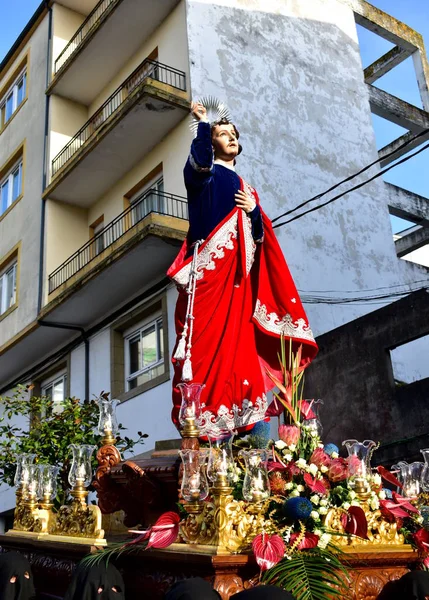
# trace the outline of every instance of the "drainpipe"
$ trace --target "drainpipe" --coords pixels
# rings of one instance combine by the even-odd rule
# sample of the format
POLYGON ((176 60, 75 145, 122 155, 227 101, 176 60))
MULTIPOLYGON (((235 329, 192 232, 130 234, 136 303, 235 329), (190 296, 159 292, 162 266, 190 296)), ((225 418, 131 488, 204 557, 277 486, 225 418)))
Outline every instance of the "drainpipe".
POLYGON ((89 385, 90 382, 89 377, 89 364, 90 358, 89 349, 90 351, 89 343, 89 339, 85 330, 83 327, 61 323, 45 321, 41 319, 37 321, 40 326, 72 330, 79 331, 81 334, 82 340, 85 346, 85 369, 84 367, 85 375, 85 401, 89 401, 90 388, 89 385))
MULTIPOLYGON (((44 252, 45 221, 46 205, 45 200, 41 197, 41 211, 40 234, 39 263, 38 299, 37 310, 37 314, 41 312, 43 298, 44 252)), ((43 150, 43 161, 42 194, 46 187, 47 177, 47 144, 49 132, 49 114, 50 96, 46 94, 45 107, 44 147, 43 150)), ((46 77, 46 88, 49 84, 50 78, 50 62, 52 31, 52 9, 49 5, 49 0, 44 0, 48 11, 48 33, 46 77)))

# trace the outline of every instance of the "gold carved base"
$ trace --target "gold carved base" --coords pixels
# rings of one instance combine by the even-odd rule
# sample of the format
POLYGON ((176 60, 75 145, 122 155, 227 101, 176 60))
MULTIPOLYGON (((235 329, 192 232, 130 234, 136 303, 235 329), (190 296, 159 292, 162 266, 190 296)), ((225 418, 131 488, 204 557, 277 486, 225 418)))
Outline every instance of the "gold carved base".
POLYGON ((371 511, 366 502, 362 502, 361 507, 365 513, 368 525, 368 540, 346 535, 341 522, 341 517, 345 511, 341 509, 330 509, 325 518, 325 526, 332 535, 332 543, 338 546, 343 550, 349 549, 350 552, 365 552, 380 551, 387 552, 386 548, 396 551, 409 546, 404 543, 404 537, 398 530, 396 522, 390 523, 383 516, 380 510, 371 511), (335 535, 335 531, 343 535, 335 535))
POLYGON ((13 529, 8 531, 8 535, 70 543, 90 544, 100 546, 105 546, 107 542, 104 538, 104 532, 102 528, 102 515, 98 506, 86 504, 87 491, 79 488, 72 491, 72 500, 70 504, 61 506, 58 512, 54 513, 51 505, 42 505, 46 508, 38 508, 36 502, 22 501, 22 496, 17 494, 17 504, 15 511, 13 529))
POLYGON ((270 532, 270 522, 265 520, 264 516, 265 512, 260 505, 234 500, 231 494, 232 488, 225 486, 212 488, 212 501, 204 502, 199 512, 195 511, 187 517, 181 525, 180 532, 184 544, 175 544, 176 551, 181 551, 199 554, 214 554, 221 555, 241 553, 250 549, 254 537, 263 531, 270 532))

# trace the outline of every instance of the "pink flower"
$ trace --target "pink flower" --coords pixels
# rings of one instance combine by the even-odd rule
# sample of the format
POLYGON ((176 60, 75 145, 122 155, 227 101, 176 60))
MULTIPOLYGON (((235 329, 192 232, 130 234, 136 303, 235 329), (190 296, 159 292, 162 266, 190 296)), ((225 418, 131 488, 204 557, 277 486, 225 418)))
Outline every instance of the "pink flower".
POLYGON ((329 466, 331 462, 331 459, 322 448, 316 448, 313 452, 312 454, 309 462, 315 464, 319 467, 324 466, 329 466))
POLYGON ((288 446, 297 444, 300 436, 300 431, 298 427, 293 425, 281 425, 278 430, 278 434, 280 439, 288 446))
POLYGON ((338 459, 333 459, 328 467, 327 475, 330 480, 335 483, 345 480, 349 475, 347 464, 345 460, 341 458, 336 458, 338 459))
POLYGON ((362 473, 362 462, 357 456, 353 455, 350 455, 347 460, 350 474, 353 475, 361 475, 362 473))
MULTIPOLYGON (((303 538, 298 545, 297 550, 301 550, 313 548, 317 546, 319 540, 319 536, 310 532, 306 532, 303 538)), ((290 536, 289 544, 292 546, 300 534, 299 533, 295 533, 290 536)))

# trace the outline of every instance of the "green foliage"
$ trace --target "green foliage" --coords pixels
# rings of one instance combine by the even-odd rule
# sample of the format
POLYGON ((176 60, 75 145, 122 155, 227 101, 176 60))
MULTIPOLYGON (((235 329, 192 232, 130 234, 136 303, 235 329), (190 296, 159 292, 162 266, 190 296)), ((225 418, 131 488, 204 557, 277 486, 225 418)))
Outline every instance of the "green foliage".
MULTIPOLYGON (((2 412, 0 419, 0 482, 12 486, 16 468, 16 456, 21 453, 33 453, 37 455, 36 462, 61 466, 58 483, 59 492, 55 504, 59 507, 64 501, 69 487, 68 474, 71 464, 70 444, 90 444, 100 447, 101 436, 96 432, 99 413, 98 406, 95 401, 81 402, 75 398, 65 398, 60 413, 54 411, 54 405, 51 398, 31 396, 31 387, 19 386, 10 397, 0 397, 2 412)), ((131 450, 138 444, 142 443, 147 434, 139 433, 139 438, 134 440, 120 434, 125 428, 119 424, 119 433, 116 446, 121 453, 131 450)), ((97 465, 94 455, 93 462, 94 469, 97 465)), ((106 399, 107 395, 102 391, 101 395, 106 399)))
POLYGON ((285 558, 273 567, 265 572, 262 577, 263 583, 275 585, 292 593, 297 600, 309 600, 344 599, 349 598, 349 589, 347 583, 348 575, 346 569, 340 560, 337 549, 329 545, 327 549, 317 548, 294 552, 290 558, 285 558))

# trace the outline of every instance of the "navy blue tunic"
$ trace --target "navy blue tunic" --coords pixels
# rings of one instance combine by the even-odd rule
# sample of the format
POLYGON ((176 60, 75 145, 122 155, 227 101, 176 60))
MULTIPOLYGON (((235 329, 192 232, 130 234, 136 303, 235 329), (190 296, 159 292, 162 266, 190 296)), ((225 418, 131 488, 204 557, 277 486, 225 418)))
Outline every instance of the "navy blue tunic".
MULTIPOLYGON (((211 136, 211 123, 199 122, 197 136, 192 142, 190 154, 184 169, 184 177, 188 198, 189 221, 190 225, 188 236, 189 244, 193 244, 197 240, 206 239, 219 223, 236 207, 235 194, 240 188, 240 180, 235 171, 219 164, 214 164, 214 160, 211 136)), ((252 234, 255 241, 263 240, 263 227, 260 209, 258 205, 248 214, 252 224, 252 234)))

